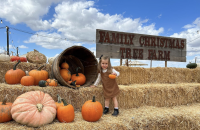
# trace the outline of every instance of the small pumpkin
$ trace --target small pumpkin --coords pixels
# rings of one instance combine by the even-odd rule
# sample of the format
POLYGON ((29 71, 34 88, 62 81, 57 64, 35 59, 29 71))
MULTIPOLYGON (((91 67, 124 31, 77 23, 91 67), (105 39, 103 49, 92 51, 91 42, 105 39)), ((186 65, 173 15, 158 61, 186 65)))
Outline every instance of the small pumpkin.
POLYGON ((11 120, 12 120, 11 112, 11 108, 12 104, 13 103, 7 102, 7 95, 6 95, 3 101, 4 102, 0 102, 0 111, 1 109, 0 114, 0 123, 7 122, 11 120))
POLYGON ((27 62, 27 58, 25 57, 19 57, 21 62, 27 62))
POLYGON ((30 71, 29 74, 31 76, 34 78, 34 85, 38 85, 40 80, 47 80, 48 78, 48 72, 45 70, 40 70, 46 65, 44 65, 40 66, 37 70, 35 69, 30 71))
POLYGON ((69 64, 67 62, 63 62, 61 65, 61 68, 64 69, 69 69, 69 64))
MULTIPOLYGON (((80 87, 80 85, 76 85, 76 80, 72 82, 69 84, 76 87, 80 87)), ((68 82, 69 82, 69 81, 68 80, 68 82)))
POLYGON ((97 101, 95 101, 95 96, 93 96, 93 100, 86 101, 83 105, 82 108, 81 112, 82 114, 83 119, 87 121, 92 122, 98 121, 101 117, 103 112, 103 109, 101 103, 97 101))
POLYGON ((10 61, 13 61, 11 62, 15 61, 19 61, 20 59, 20 57, 16 56, 11 56, 10 59, 10 61))
POLYGON ((78 67, 76 69, 76 74, 73 74, 71 77, 72 81, 75 81, 76 79, 76 85, 82 85, 86 82, 86 78, 84 74, 80 73, 78 73, 78 70, 82 68, 78 67))
POLYGON ((61 98, 57 93, 57 97, 58 101, 54 104, 56 104, 56 108, 57 108, 64 105, 62 101, 61 102, 61 98))
POLYGON ((69 80, 67 83, 71 84, 72 82, 72 80, 69 80))
POLYGON ((48 86, 54 86, 54 87, 58 86, 58 81, 55 79, 47 79, 46 81, 48 82, 48 86))
POLYGON ((7 84, 16 84, 20 83, 22 77, 27 75, 25 73, 24 71, 20 69, 16 69, 17 65, 21 62, 19 61, 14 65, 13 69, 7 71, 5 75, 5 80, 7 84))
POLYGON ((70 104, 66 104, 68 103, 63 99, 61 99, 64 104, 64 105, 57 108, 57 119, 61 122, 68 122, 66 123, 71 122, 74 120, 75 115, 74 111, 74 107, 70 104))
POLYGON ((116 75, 110 74, 109 75, 110 80, 111 79, 115 79, 116 77, 116 75))
POLYGON ((34 78, 33 77, 28 75, 28 71, 26 71, 26 76, 24 76, 22 77, 20 82, 22 86, 23 85, 26 86, 30 86, 34 85, 34 78))
POLYGON ((44 87, 48 86, 48 82, 44 80, 40 80, 38 84, 40 87, 44 87))
POLYGON ((71 79, 71 72, 69 70, 65 69, 61 69, 60 72, 61 77, 67 82, 71 79))
POLYGON ((56 116, 56 106, 55 102, 52 97, 48 94, 41 91, 29 91, 31 92, 27 92, 17 97, 17 99, 13 102, 11 110, 11 114, 13 119, 18 123, 32 127, 39 127, 49 123, 53 122, 56 116))

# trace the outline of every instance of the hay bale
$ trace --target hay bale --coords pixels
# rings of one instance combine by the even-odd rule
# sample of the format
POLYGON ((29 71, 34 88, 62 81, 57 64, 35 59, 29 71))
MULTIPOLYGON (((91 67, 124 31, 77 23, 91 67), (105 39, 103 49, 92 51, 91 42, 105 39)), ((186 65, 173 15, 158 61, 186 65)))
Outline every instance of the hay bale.
MULTIPOLYGON (((185 84, 181 84, 134 84, 129 86, 119 85, 120 93, 117 98, 118 100, 119 108, 123 109, 136 108, 147 105, 148 106, 165 107, 169 107, 181 105, 186 105, 192 103, 200 103, 200 84, 196 83, 189 83, 185 84)), ((104 106, 103 89, 101 85, 95 88, 85 87, 78 89, 74 89, 62 86, 55 87, 47 86, 49 87, 29 86, 30 87, 19 85, 21 84, 14 85, 10 85, 3 83, 0 86, 0 101, 4 100, 5 95, 8 94, 8 101, 13 102, 20 95, 26 92, 31 91, 42 91, 49 94, 57 102, 57 93, 69 103, 73 105, 75 110, 81 110, 82 106, 86 101, 91 100, 94 95, 96 96, 96 100, 100 102, 104 106)), ((113 109, 114 107, 112 100, 110 103, 110 108, 113 109)))
POLYGON ((34 51, 28 52, 26 56, 28 62, 33 63, 41 64, 46 63, 47 59, 45 55, 41 53, 38 53, 40 52, 34 49, 34 51))
POLYGON ((19 124, 14 121, 12 121, 5 123, 1 123, 0 125, 0 129, 9 129, 22 130, 20 129, 29 130, 33 130, 56 129, 60 130, 61 129, 66 129, 66 130, 70 129, 75 129, 88 130, 92 129, 99 130, 123 130, 139 130, 137 129, 151 130, 172 129, 181 130, 196 129, 194 130, 200 129, 200 121, 199 123, 200 117, 200 104, 191 104, 193 105, 183 106, 178 106, 170 108, 166 107, 162 107, 144 106, 139 108, 125 109, 120 109, 120 113, 118 117, 114 117, 111 115, 113 111, 111 110, 107 115, 103 115, 99 121, 95 122, 88 122, 84 120, 83 119, 80 111, 75 111, 75 118, 73 122, 69 123, 60 123, 56 118, 52 123, 36 128, 28 127, 24 125, 19 124))

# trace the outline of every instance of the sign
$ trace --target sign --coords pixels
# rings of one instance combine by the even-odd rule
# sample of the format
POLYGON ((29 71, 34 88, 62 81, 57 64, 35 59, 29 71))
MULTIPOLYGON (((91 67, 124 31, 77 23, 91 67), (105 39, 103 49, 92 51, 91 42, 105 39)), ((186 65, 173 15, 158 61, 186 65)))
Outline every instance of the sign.
POLYGON ((186 39, 180 38, 167 37, 152 35, 148 35, 132 33, 121 32, 97 29, 96 32, 96 57, 99 58, 102 54, 110 56, 110 58, 123 59, 131 59, 148 60, 169 61, 173 61, 186 62, 186 39))

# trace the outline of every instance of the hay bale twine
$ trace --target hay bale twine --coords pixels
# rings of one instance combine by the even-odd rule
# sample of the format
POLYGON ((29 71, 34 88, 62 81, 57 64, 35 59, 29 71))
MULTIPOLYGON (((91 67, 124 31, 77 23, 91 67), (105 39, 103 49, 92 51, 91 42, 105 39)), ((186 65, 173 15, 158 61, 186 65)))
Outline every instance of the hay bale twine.
POLYGON ((34 49, 34 51, 28 52, 26 56, 27 60, 28 60, 28 62, 32 63, 36 63, 41 64, 46 63, 47 59, 45 55, 41 53, 38 53, 40 52, 34 49))
POLYGON ((88 87, 94 83, 95 82, 98 75, 97 70, 98 63, 95 56, 94 55, 91 51, 84 47, 80 46, 73 46, 71 47, 66 49, 57 56, 54 60, 52 65, 51 74, 52 77, 58 80, 58 81, 61 85, 66 86, 72 88, 76 88, 76 87, 71 85, 64 80, 60 74, 59 69, 59 68, 63 62, 67 62, 69 65, 69 71, 72 73, 70 74, 75 74, 76 72, 76 68, 78 67, 82 68, 79 71, 79 73, 83 73, 86 77, 86 83, 80 87, 88 87))

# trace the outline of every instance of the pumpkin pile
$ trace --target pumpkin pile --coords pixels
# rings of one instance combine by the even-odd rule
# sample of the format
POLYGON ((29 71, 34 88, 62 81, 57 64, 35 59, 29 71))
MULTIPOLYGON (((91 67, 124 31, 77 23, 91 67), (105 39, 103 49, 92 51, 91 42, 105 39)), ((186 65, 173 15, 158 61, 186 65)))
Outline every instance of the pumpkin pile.
MULTIPOLYGON (((16 98, 16 99, 13 103, 7 102, 7 94, 5 97, 3 101, 4 102, 0 102, 0 109, 3 111, 0 111, 0 123, 11 121, 12 119, 16 121, 18 123, 32 127, 39 127, 53 122, 53 120, 57 117, 58 121, 61 122, 73 122, 75 117, 74 107, 70 104, 69 104, 62 98, 58 95, 57 94, 58 100, 56 103, 50 95, 41 91, 31 91, 22 94, 16 98)), ((94 122, 99 120, 101 118, 103 111, 102 105, 97 101, 95 100, 95 96, 93 96, 93 100, 86 101, 83 105, 81 111, 83 119, 90 122, 94 122)))
POLYGON ((85 84, 86 80, 86 78, 84 74, 80 73, 78 73, 78 70, 82 68, 78 67, 76 69, 76 73, 74 74, 70 74, 72 73, 68 70, 69 68, 69 66, 67 62, 63 62, 59 68, 61 77, 68 83, 71 85, 78 87, 79 87, 84 84, 85 84))

